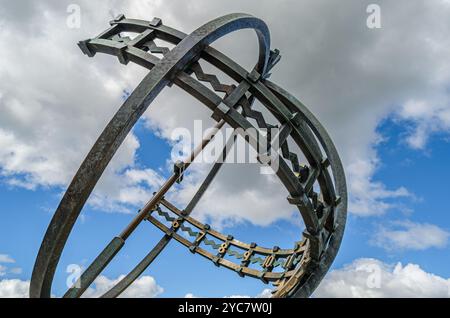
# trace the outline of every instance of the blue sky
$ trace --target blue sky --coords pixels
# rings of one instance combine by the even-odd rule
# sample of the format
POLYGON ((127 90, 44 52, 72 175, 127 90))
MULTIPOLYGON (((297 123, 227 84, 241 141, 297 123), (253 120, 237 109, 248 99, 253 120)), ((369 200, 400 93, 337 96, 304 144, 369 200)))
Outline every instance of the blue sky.
MULTIPOLYGON (((366 27, 368 1, 349 1, 342 5, 327 1, 283 1, 275 7, 271 1, 241 3, 235 0, 225 4, 198 1, 190 6, 179 0, 164 4, 157 1, 126 2, 117 0, 99 2, 79 1, 81 24, 79 28, 67 27, 67 7, 71 2, 31 2, 22 5, 0 0, 0 35, 11 44, 0 53, 0 259, 0 297, 26 296, 34 261, 44 233, 66 187, 93 142, 126 96, 147 73, 136 65, 123 66, 110 56, 99 55, 89 59, 81 54, 75 44, 78 40, 90 37, 106 28, 111 17, 122 11, 128 16, 151 20, 153 16, 160 16, 166 24, 188 32, 211 19, 229 12, 249 12, 265 20, 271 30, 273 45, 282 51, 282 61, 274 68, 272 79, 301 99, 325 126, 337 146, 345 167, 350 199, 348 220, 341 248, 329 274, 315 293, 316 297, 397 297, 401 296, 450 297, 449 247, 450 221, 448 204, 450 108, 449 13, 449 1, 376 1, 381 8, 382 26, 374 31, 366 27), (12 35, 25 33, 33 27, 37 35, 24 46, 12 35), (374 287, 368 281, 375 270, 381 281, 374 287)), ((108 242, 123 229, 133 215, 170 172, 171 131, 179 126, 191 129, 194 118, 205 120, 205 126, 211 124, 207 110, 178 88, 164 90, 133 129, 100 181, 71 234, 55 277, 53 294, 60 297, 66 289, 67 265, 87 266, 108 242)), ((270 180, 258 176, 256 166, 247 167, 227 165, 220 173, 214 186, 194 212, 196 217, 243 241, 289 248, 302 232, 285 199, 285 191, 270 180)), ((217 267, 173 241, 126 295, 140 297, 184 297, 265 296, 267 285, 250 278, 241 278, 233 272, 217 267)), ((149 251, 163 234, 147 222, 142 224, 87 296, 96 296, 129 270, 149 251)), ((216 47, 246 66, 253 65, 257 46, 242 51, 243 44, 254 43, 254 34, 243 32, 219 41, 216 47)), ((171 195, 181 208, 204 174, 206 165, 194 166, 193 173, 186 178, 180 195, 171 195)))

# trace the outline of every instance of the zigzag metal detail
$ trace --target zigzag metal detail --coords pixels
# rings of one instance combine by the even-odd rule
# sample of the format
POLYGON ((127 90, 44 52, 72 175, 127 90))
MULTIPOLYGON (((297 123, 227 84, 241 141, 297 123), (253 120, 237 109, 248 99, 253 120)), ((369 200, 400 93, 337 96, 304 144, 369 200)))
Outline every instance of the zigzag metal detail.
MULTIPOLYGON (((152 40, 149 41, 142 45, 141 49, 148 52, 156 54, 162 54, 164 55, 166 54, 171 50, 167 47, 155 45, 157 44, 152 40)), ((114 35, 111 38, 111 40, 127 44, 127 43, 131 41, 131 38, 127 36, 123 36, 119 33, 114 35)))
MULTIPOLYGON (((262 113, 251 108, 251 106, 247 98, 242 98, 240 101, 243 111, 245 117, 254 119, 257 123, 259 128, 269 129, 273 126, 266 122, 262 113)), ((281 146, 282 154, 281 154, 283 158, 291 162, 293 171, 297 173, 300 171, 298 156, 294 153, 289 151, 289 146, 287 140, 287 138, 281 146)))
POLYGON ((245 117, 255 119, 259 127, 259 128, 263 128, 267 129, 270 128, 266 121, 265 120, 261 112, 252 109, 250 104, 248 100, 246 98, 242 98, 240 101, 243 111, 243 113, 245 117))
POLYGON ((197 237, 198 233, 198 232, 193 231, 191 227, 183 225, 182 223, 180 226, 180 228, 181 230, 187 233, 192 237, 197 237))
POLYGON ((228 251, 227 249, 227 254, 231 256, 233 256, 237 259, 242 259, 244 256, 244 254, 240 253, 237 251, 229 249, 228 251))
POLYGON ((252 264, 256 263, 263 264, 264 261, 265 260, 260 257, 251 257, 250 263, 252 264))
POLYGON ((205 238, 203 241, 205 244, 206 245, 210 246, 215 249, 219 249, 221 245, 221 244, 216 243, 214 240, 210 240, 205 238))
POLYGON ((204 72, 201 66, 197 61, 190 66, 190 70, 192 70, 199 81, 207 82, 212 86, 215 91, 230 94, 233 89, 233 86, 231 85, 222 84, 218 79, 216 75, 210 74, 204 72))
POLYGON ((168 212, 164 212, 160 207, 157 207, 156 210, 158 214, 166 219, 166 221, 171 222, 172 222, 176 219, 175 218, 170 216, 168 212))
MULTIPOLYGON (((199 63, 196 62, 191 65, 190 70, 192 70, 195 75, 199 81, 208 82, 212 86, 215 91, 230 94, 234 87, 231 85, 224 84, 219 81, 216 75, 212 74, 205 73, 199 63)), ((259 128, 263 128, 268 129, 274 127, 266 122, 262 113, 258 111, 252 109, 250 104, 247 98, 243 97, 239 102, 243 110, 243 114, 245 117, 254 119, 257 123, 259 128)), ((281 146, 282 150, 282 156, 291 162, 294 172, 299 172, 299 163, 297 155, 290 151, 286 140, 281 146)))

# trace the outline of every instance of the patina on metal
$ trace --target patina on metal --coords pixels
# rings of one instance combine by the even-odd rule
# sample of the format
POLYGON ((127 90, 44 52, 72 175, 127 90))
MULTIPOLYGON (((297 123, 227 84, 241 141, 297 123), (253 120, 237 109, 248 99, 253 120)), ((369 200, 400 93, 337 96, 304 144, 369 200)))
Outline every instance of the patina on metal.
MULTIPOLYGON (((95 38, 79 42, 79 47, 89 58, 98 53, 114 54, 123 65, 132 62, 149 69, 149 72, 120 108, 103 131, 77 172, 62 199, 46 232, 35 263, 30 288, 30 297, 50 297, 53 278, 62 252, 72 229, 84 205, 107 165, 129 132, 154 99, 166 86, 177 85, 208 107, 217 123, 212 131, 184 162, 174 164, 174 172, 121 233, 111 241, 64 296, 68 298, 80 297, 124 246, 127 239, 143 221, 149 222, 164 233, 160 241, 130 273, 101 297, 117 297, 141 275, 173 238, 191 251, 218 265, 233 271, 243 277, 252 277, 274 286, 273 297, 309 297, 330 267, 338 251, 344 232, 347 209, 347 192, 344 171, 338 154, 328 134, 311 112, 293 96, 268 79, 273 68, 280 61, 280 51, 270 49, 269 29, 263 21, 248 14, 235 13, 218 18, 200 27, 189 35, 164 25, 159 18, 147 21, 126 18, 123 14, 110 22, 110 27, 95 38), (239 132, 253 127, 257 133, 248 137, 251 145, 258 145, 266 136, 260 133, 260 129, 278 126, 281 152, 277 154, 279 166, 275 172, 289 193, 288 202, 298 208, 306 229, 290 249, 260 247, 255 243, 244 243, 229 235, 225 235, 191 217, 191 213, 223 165, 223 160, 217 161, 185 209, 181 210, 165 198, 164 194, 177 182, 182 182, 183 175, 191 163, 225 123, 239 132), (255 29, 259 45, 259 54, 254 69, 248 71, 209 45, 226 34, 243 29, 255 29), (205 60, 236 82, 232 84, 221 83, 215 75, 205 73, 201 65, 205 60), (259 101, 278 122, 268 123, 263 114, 252 107, 255 100, 259 101), (297 145, 307 162, 300 165, 298 156, 288 145, 289 138, 297 145), (173 49, 157 45, 155 39, 175 45, 173 49), (133 38, 124 36, 124 32, 138 34, 133 38), (213 89, 209 88, 202 83, 209 83, 213 89), (155 54, 163 54, 159 59, 155 54), (225 93, 223 98, 217 93, 225 93)), ((225 159, 236 137, 232 136, 224 148, 221 159, 225 159)))

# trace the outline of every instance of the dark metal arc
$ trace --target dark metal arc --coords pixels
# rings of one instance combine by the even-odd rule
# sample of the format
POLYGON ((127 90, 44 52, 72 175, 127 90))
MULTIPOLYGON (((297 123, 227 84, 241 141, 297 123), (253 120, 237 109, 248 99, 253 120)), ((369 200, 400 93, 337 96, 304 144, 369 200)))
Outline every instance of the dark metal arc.
MULTIPOLYGON (((94 145, 77 172, 58 207, 50 223, 39 251, 33 271, 30 287, 30 297, 51 297, 51 286, 58 262, 69 235, 83 207, 99 178, 128 133, 153 100, 168 83, 192 60, 198 58, 203 49, 219 38, 236 30, 248 28, 255 29, 258 37, 260 50, 257 68, 263 75, 266 69, 270 51, 270 37, 268 29, 263 21, 246 14, 230 14, 214 20, 201 27, 185 38, 157 64, 143 80, 124 103, 104 130, 94 145)), ((117 252, 123 244, 115 245, 114 251, 109 257, 117 252)))

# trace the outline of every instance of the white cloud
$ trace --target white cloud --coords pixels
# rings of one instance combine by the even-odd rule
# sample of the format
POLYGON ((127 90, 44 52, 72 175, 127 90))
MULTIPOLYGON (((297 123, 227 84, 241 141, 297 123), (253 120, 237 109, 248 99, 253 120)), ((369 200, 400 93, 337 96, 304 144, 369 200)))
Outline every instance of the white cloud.
MULTIPOLYGON (((158 296, 164 291, 163 288, 156 284, 156 282, 152 276, 142 276, 135 281, 120 297, 127 298, 150 298, 158 296)), ((29 298, 29 286, 30 282, 17 279, 5 279, 0 281, 0 298, 29 298)), ((104 276, 99 276, 94 282, 93 286, 88 289, 82 297, 99 297, 120 281, 125 276, 122 275, 116 279, 110 279, 104 276)))
POLYGON ((413 123, 413 127, 406 136, 405 141, 411 147, 415 149, 424 149, 431 135, 438 132, 450 132, 450 100, 445 97, 442 101, 438 100, 434 101, 420 100, 410 100, 405 103, 398 112, 398 117, 403 120, 408 121, 413 123))
MULTIPOLYGON (((272 290, 267 288, 263 290, 260 293, 253 297, 252 296, 244 295, 238 295, 224 296, 224 298, 270 298, 272 295, 272 290)), ((192 293, 188 293, 183 297, 186 298, 198 298, 192 293)))
POLYGON ((0 280, 0 298, 28 298, 29 296, 29 286, 30 282, 28 281, 24 281, 17 279, 7 279, 3 280, 0 280))
POLYGON ((393 298, 404 297, 408 298, 419 297, 450 297, 450 280, 425 271, 416 264, 408 264, 404 266, 399 262, 394 266, 387 264, 375 259, 363 259, 356 260, 352 263, 340 269, 334 270, 327 275, 314 293, 313 297, 336 297, 349 298, 360 297, 393 298))
MULTIPOLYGON (((261 226, 267 226, 279 219, 298 221, 298 215, 287 202, 286 198, 288 194, 276 177, 271 175, 259 175, 259 166, 243 164, 237 165, 225 164, 211 186, 202 198, 192 215, 202 221, 208 222, 215 227, 230 226, 246 221, 261 226)), ((179 188, 180 191, 169 193, 168 198, 176 202, 181 206, 185 206, 192 197, 205 176, 205 172, 208 171, 209 165, 193 167, 194 173, 189 175, 179 188)))
POLYGON ((256 296, 256 298, 270 298, 272 295, 272 290, 270 289, 264 289, 263 291, 256 296))
POLYGON ((241 295, 235 294, 237 295, 224 296, 224 298, 251 298, 250 296, 246 295, 241 295))
MULTIPOLYGON (((158 285, 153 277, 149 276, 143 276, 139 278, 121 295, 118 297, 127 298, 151 298, 155 297, 159 295, 164 291, 163 288, 158 285)), ((92 287, 88 288, 83 297, 88 297, 92 298, 101 296, 106 292, 112 287, 125 277, 125 275, 121 275, 116 279, 110 279, 102 275, 97 278, 94 282, 92 287)))
MULTIPOLYGON (((396 109, 393 105, 406 103, 412 96, 426 96, 432 100, 438 91, 444 93, 449 74, 442 71, 446 62, 445 53, 450 45, 441 31, 441 23, 448 23, 442 11, 421 2, 405 10, 404 6, 387 2, 380 3, 383 8, 383 18, 387 23, 380 32, 373 32, 365 27, 365 4, 360 2, 350 3, 337 14, 329 2, 319 1, 314 5, 302 6, 302 12, 295 12, 297 19, 288 19, 292 11, 292 4, 288 3, 269 9, 269 3, 259 2, 257 12, 251 2, 239 6, 239 11, 250 10, 268 22, 273 37, 282 52, 283 58, 274 71, 274 79, 303 100, 312 109, 330 132, 337 145, 346 167, 350 192, 350 212, 362 216, 379 215, 399 206, 390 199, 411 198, 412 194, 404 187, 389 189, 383 183, 375 181, 373 177, 379 165, 378 153, 374 150, 380 137, 375 129, 381 120, 396 109), (424 21, 431 21, 426 28, 423 24, 412 26, 404 17, 418 15, 424 21), (308 20, 320 15, 326 24, 322 33, 308 20), (396 64, 395 72, 386 61, 396 64), (361 18, 361 27, 354 25, 361 18), (301 37, 302 41, 289 41, 301 37), (439 41, 442 46, 434 46, 439 41), (423 59, 418 63, 417 56, 423 59)), ((190 119, 208 117, 196 107, 180 107, 174 100, 188 97, 175 91, 169 96, 163 96, 168 102, 147 114, 152 126, 162 130, 162 136, 170 136, 170 129, 177 126, 189 126, 190 119)), ((242 47, 236 43, 248 43, 251 35, 229 35, 215 46, 249 66, 255 53, 253 48, 237 53, 232 47, 242 47)), ((218 15, 223 11, 220 5, 205 5, 204 14, 190 10, 195 17, 208 19, 210 15, 218 15)), ((250 200, 252 196, 230 196, 228 192, 216 191, 215 202, 230 202, 230 198, 250 200)), ((234 213, 223 213, 221 205, 209 205, 204 214, 229 216, 233 220, 234 213)), ((250 202, 235 213, 242 219, 248 214, 255 201, 250 202)), ((173 23, 180 25, 194 25, 190 16, 181 16, 173 23)), ((241 180, 255 180, 240 172, 233 172, 229 176, 241 180)), ((275 206, 285 198, 277 193, 271 196, 275 206)), ((271 210, 265 208, 257 222, 263 222, 271 210)), ((245 191, 245 187, 235 183, 234 187, 236 194, 245 191)), ((260 199, 268 197, 258 189, 254 189, 260 199)), ((283 217, 289 216, 290 209, 283 210, 283 217)), ((263 188, 265 182, 258 182, 263 188)))
MULTIPOLYGON (((136 66, 125 69, 104 67, 113 61, 107 58, 91 61, 82 54, 76 45, 77 41, 92 36, 92 32, 102 29, 111 18, 110 6, 120 9, 121 5, 116 1, 93 5, 86 0, 79 3, 82 10, 82 29, 70 29, 66 27, 67 5, 61 4, 24 2, 23 6, 3 3, 5 15, 0 15, 0 36, 9 43, 9 49, 0 52, 0 83, 0 107, 2 114, 0 121, 0 176, 8 185, 33 189, 39 186, 50 187, 65 187, 75 173, 83 158, 113 114, 116 108, 122 101, 123 90, 136 84, 145 72, 136 66), (16 28, 12 31, 10 22, 21 12, 29 12, 21 16, 26 29, 16 28), (33 37, 23 43, 17 40, 27 34, 26 27, 34 24, 36 18, 39 22, 33 28, 33 37)), ((90 204, 97 208, 129 213, 129 206, 139 203, 153 191, 150 183, 137 187, 141 181, 132 179, 132 174, 140 170, 135 165, 135 155, 140 143, 132 132, 120 148, 96 188, 90 204)))
POLYGON ((22 268, 18 267, 13 267, 15 268, 12 268, 8 271, 12 274, 13 274, 17 275, 22 273, 23 272, 22 268))
POLYGON ((447 244, 450 233, 435 225, 424 223, 416 223, 409 221, 401 221, 397 222, 393 222, 391 227, 381 226, 373 239, 373 243, 388 250, 424 250, 430 248, 444 248, 447 244))
POLYGON ((0 254, 0 276, 5 276, 8 271, 8 267, 4 265, 1 263, 6 264, 4 263, 9 264, 15 263, 15 260, 8 255, 6 254, 0 254))
POLYGON ((15 260, 8 255, 4 254, 0 254, 0 263, 15 263, 15 260))
POLYGON ((144 205, 151 197, 153 192, 157 190, 162 184, 164 180, 157 172, 150 168, 140 169, 131 167, 122 172, 108 173, 102 176, 97 186, 96 190, 90 198, 89 203, 94 208, 105 211, 129 213, 133 213, 136 208, 144 205))

